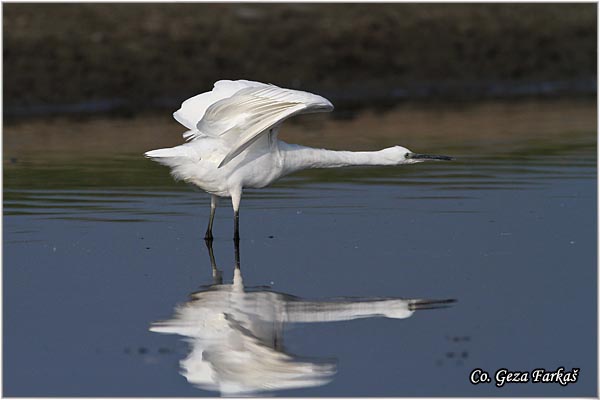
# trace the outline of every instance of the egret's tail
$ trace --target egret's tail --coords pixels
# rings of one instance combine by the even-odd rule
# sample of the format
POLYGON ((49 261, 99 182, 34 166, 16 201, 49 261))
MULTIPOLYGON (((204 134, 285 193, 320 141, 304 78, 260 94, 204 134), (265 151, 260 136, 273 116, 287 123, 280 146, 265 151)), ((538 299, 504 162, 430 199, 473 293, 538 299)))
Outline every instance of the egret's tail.
POLYGON ((176 148, 165 148, 161 149, 153 150, 144 153, 145 157, 153 159, 158 158, 164 158, 181 157, 182 155, 180 150, 176 148))
POLYGON ((153 150, 144 153, 145 157, 149 158, 162 164, 173 167, 180 165, 191 160, 200 161, 197 153, 190 149, 185 146, 176 146, 176 147, 153 150))

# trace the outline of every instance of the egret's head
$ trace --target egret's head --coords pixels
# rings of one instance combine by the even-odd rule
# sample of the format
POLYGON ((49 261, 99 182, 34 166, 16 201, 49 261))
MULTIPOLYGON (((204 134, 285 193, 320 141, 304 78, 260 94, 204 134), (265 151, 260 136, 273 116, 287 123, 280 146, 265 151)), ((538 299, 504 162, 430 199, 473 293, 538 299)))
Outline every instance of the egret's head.
POLYGON ((383 150, 386 156, 394 160, 398 165, 403 164, 410 164, 433 160, 436 161, 445 161, 452 160, 452 158, 448 156, 440 155, 432 155, 415 153, 408 149, 404 147, 400 146, 395 146, 383 150))

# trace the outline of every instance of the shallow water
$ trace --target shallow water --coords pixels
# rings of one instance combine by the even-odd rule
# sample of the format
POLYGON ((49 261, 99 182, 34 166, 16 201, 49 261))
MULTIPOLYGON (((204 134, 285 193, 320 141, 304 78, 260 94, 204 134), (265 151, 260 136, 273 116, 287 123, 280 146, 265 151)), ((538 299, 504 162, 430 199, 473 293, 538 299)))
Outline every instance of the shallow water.
MULTIPOLYGON (((138 156, 150 138, 140 138, 140 145, 107 144, 113 151, 79 151, 62 143, 49 155, 44 144, 24 144, 13 135, 24 127, 6 127, 4 157, 4 396, 211 396, 241 392, 285 396, 596 396, 596 295, 596 120, 563 123, 549 127, 536 125, 539 114, 526 110, 517 115, 512 108, 509 116, 522 130, 499 129, 484 139, 470 123, 479 113, 430 114, 431 118, 462 121, 462 140, 442 135, 411 141, 408 147, 418 152, 447 153, 458 157, 455 162, 422 164, 398 168, 356 168, 305 172, 285 178, 270 188, 247 192, 242 200, 240 266, 234 283, 235 262, 230 205, 223 200, 215 221, 214 270, 203 237, 209 206, 209 196, 172 181, 166 169, 138 156), (472 369, 529 371, 538 368, 552 370, 580 368, 579 381, 564 387, 556 384, 470 384, 468 379, 472 369), (457 299, 443 308, 416 310, 413 315, 399 299, 457 299), (280 388, 286 383, 299 388, 265 392, 265 388, 280 388), (198 313, 183 319, 181 307, 198 313), (179 335, 153 332, 161 327, 179 335)), ((318 131, 304 144, 320 144, 338 131, 349 131, 370 121, 306 121, 318 131)), ((391 139, 404 144, 403 137, 372 134, 365 146, 388 146, 391 139)), ((55 131, 78 131, 76 123, 60 121, 51 124, 55 131)), ((123 136, 144 122, 120 121, 123 136)), ((347 137, 332 144, 339 149, 351 140, 347 137)), ((393 121, 395 110, 382 117, 393 121)))

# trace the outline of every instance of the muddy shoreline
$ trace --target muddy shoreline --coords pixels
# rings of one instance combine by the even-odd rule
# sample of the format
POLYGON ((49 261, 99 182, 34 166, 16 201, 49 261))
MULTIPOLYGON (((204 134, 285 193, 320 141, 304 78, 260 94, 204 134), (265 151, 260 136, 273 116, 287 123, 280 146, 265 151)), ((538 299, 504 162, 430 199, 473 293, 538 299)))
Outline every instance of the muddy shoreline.
POLYGON ((149 110, 173 110, 184 98, 209 89, 215 80, 244 78, 270 82, 283 86, 318 92, 330 98, 340 111, 373 104, 383 107, 401 102, 459 101, 550 97, 594 97, 596 90, 596 4, 171 4, 12 4, 4 4, 4 116, 12 120, 33 116, 100 113, 126 116, 149 110))

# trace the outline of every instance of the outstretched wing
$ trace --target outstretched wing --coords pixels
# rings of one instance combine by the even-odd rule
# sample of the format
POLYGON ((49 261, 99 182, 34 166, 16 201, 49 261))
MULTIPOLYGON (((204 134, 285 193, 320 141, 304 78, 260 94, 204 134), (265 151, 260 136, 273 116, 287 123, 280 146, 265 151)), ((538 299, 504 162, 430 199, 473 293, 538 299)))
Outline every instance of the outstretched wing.
POLYGON ((229 151, 220 163, 219 167, 226 164, 254 143, 264 135, 268 134, 269 130, 291 116, 298 114, 327 111, 331 111, 334 107, 329 101, 320 96, 305 92, 281 88, 256 82, 246 81, 220 81, 215 84, 215 89, 211 92, 197 96, 185 102, 180 110, 175 113, 175 117, 179 122, 185 118, 187 128, 196 129, 186 134, 186 138, 192 140, 203 135, 223 137, 230 146, 229 151), (190 108, 193 104, 198 114, 202 113, 194 128, 187 125, 194 119, 190 108), (203 96, 201 105, 197 100, 199 96, 203 96), (197 98, 195 103, 189 101, 197 98))
MULTIPOLYGON (((269 85, 263 83, 244 80, 230 81, 232 80, 222 80, 215 83, 212 91, 202 93, 188 99, 183 102, 179 110, 173 113, 173 117, 180 123, 191 130, 195 130, 197 124, 203 117, 207 109, 213 104, 221 100, 228 98, 243 89, 254 87, 268 87, 269 85)), ((191 136, 188 131, 187 136, 191 136)))

